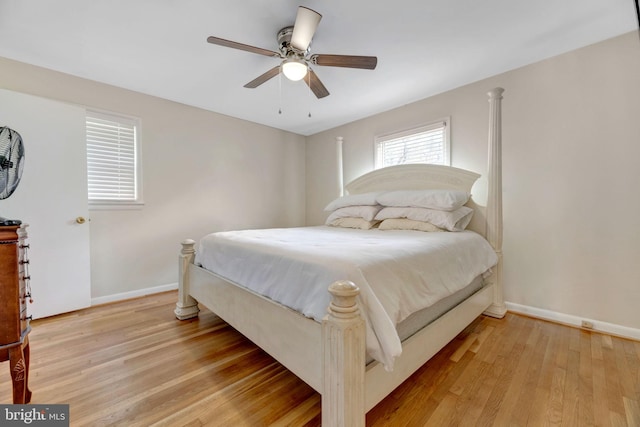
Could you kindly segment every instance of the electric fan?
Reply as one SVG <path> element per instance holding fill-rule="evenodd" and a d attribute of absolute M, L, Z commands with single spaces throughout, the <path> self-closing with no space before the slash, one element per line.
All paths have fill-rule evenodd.
<path fill-rule="evenodd" d="M 24 164 L 24 150 L 22 138 L 19 133 L 7 127 L 0 127 L 0 199 L 5 199 L 11 196 L 17 187 L 20 181 Z M 22 221 L 6 219 L 0 216 L 0 225 L 20 225 Z"/>

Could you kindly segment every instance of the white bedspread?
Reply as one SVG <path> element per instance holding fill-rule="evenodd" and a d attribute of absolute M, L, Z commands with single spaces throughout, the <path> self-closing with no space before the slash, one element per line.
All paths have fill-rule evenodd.
<path fill-rule="evenodd" d="M 214 233 L 203 237 L 196 253 L 195 263 L 235 283 L 248 288 L 320 322 L 325 315 L 329 302 L 328 286 L 336 280 L 352 280 L 360 289 L 360 301 L 367 326 L 367 350 L 369 355 L 382 363 L 390 370 L 394 360 L 403 350 L 394 326 L 413 313 L 428 306 L 466 286 L 477 276 L 496 265 L 497 256 L 487 241 L 475 232 L 431 232 L 384 230 L 361 230 L 318 226 L 312 227 L 234 231 Z"/>

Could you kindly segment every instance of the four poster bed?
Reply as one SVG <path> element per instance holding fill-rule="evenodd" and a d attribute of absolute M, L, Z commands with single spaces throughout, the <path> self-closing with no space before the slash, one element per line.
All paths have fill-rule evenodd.
<path fill-rule="evenodd" d="M 309 228 L 311 255 L 289 255 L 293 260 L 287 261 L 285 255 L 292 241 L 303 240 L 301 228 L 277 231 L 257 230 L 249 234 L 216 233 L 203 239 L 197 256 L 192 239 L 183 241 L 179 266 L 179 299 L 174 313 L 181 320 L 197 316 L 201 303 L 255 343 L 322 395 L 322 424 L 328 426 L 364 426 L 366 413 L 442 348 L 482 313 L 495 317 L 503 317 L 506 311 L 502 290 L 501 103 L 503 89 L 497 88 L 489 92 L 490 115 L 489 132 L 488 198 L 486 207 L 478 206 L 469 198 L 462 208 L 473 208 L 473 216 L 465 231 L 437 233 L 406 231 L 359 230 L 326 226 Z M 382 247 L 381 235 L 389 236 L 402 249 L 413 248 L 412 241 L 394 239 L 414 238 L 434 239 L 441 245 L 446 235 L 461 239 L 480 240 L 490 251 L 476 271 L 468 273 L 473 280 L 456 278 L 461 286 L 446 285 L 449 305 L 401 333 L 399 329 L 415 317 L 402 309 L 388 310 L 399 297 L 386 295 L 391 275 L 373 250 Z M 361 199 L 394 191 L 440 191 L 469 193 L 479 174 L 453 167 L 429 165 L 403 165 L 376 170 L 360 177 L 345 186 L 348 196 Z M 328 305 L 320 316 L 312 310 L 299 312 L 291 308 L 307 297 L 307 289 L 300 290 L 300 282 L 309 281 L 309 277 L 330 277 L 345 279 L 322 284 Z M 243 280 L 262 282 L 291 282 L 292 273 L 298 271 L 302 277 L 295 283 L 288 283 L 281 301 L 298 292 L 292 303 L 277 302 L 283 291 L 249 290 Z M 251 271 L 254 258 L 268 267 L 288 263 L 286 273 L 273 279 Z M 201 251 L 206 240 L 219 240 L 223 235 L 228 237 L 224 250 Z M 389 322 L 377 320 L 375 312 L 380 305 L 397 331 L 387 340 Z M 345 252 L 352 247 L 359 255 L 354 269 L 347 265 L 344 270 L 334 266 L 352 262 Z M 244 246 L 256 243 L 262 253 L 243 255 Z M 357 246 L 349 240 L 356 234 L 365 238 L 365 246 Z M 311 304 L 326 303 L 314 293 L 309 299 Z M 323 271 L 314 276 L 325 260 L 330 273 Z M 410 304 L 420 292 L 408 291 Z M 223 271 L 223 267 L 234 264 L 237 271 Z M 273 232 L 278 232 L 277 244 L 271 242 Z M 212 272 L 200 265 L 215 264 Z M 338 242 L 335 250 L 331 251 L 330 241 Z M 407 270 L 402 270 L 397 277 L 407 277 Z M 377 277 L 388 281 L 376 285 Z M 339 154 L 342 140 L 338 138 Z M 390 263 L 399 264 L 395 258 Z"/>

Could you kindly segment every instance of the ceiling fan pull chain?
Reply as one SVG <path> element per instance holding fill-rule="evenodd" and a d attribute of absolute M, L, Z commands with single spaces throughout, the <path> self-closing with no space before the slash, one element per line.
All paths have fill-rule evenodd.
<path fill-rule="evenodd" d="M 310 74 L 310 69 L 308 69 L 307 74 L 309 84 L 307 85 L 308 87 L 308 100 L 309 110 L 308 117 L 311 118 L 311 114 L 310 110 L 311 104 L 311 85 L 310 81 L 311 79 Z"/>
<path fill-rule="evenodd" d="M 278 75 L 279 99 L 279 107 L 278 114 L 282 115 L 282 76 L 281 78 L 282 74 L 280 71 Z"/>

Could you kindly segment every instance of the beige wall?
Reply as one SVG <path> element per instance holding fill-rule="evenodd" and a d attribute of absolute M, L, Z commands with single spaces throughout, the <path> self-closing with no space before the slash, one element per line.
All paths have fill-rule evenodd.
<path fill-rule="evenodd" d="M 141 122 L 144 206 L 141 210 L 91 211 L 91 272 L 92 298 L 97 298 L 165 285 L 177 282 L 177 257 L 182 239 L 190 238 L 198 239 L 206 233 L 223 229 L 303 225 L 305 217 L 305 139 L 301 136 L 157 98 L 0 58 L 0 87 L 43 97 L 139 117 Z M 31 218 L 30 222 L 47 220 Z"/>
<path fill-rule="evenodd" d="M 640 42 L 635 32 L 509 72 L 307 138 L 307 224 L 318 224 L 324 220 L 323 206 L 336 196 L 334 136 L 344 136 L 344 177 L 345 183 L 373 168 L 373 139 L 376 134 L 408 128 L 451 115 L 452 165 L 486 173 L 486 150 L 488 115 L 486 91 L 498 85 L 506 89 L 503 103 L 504 247 L 505 297 L 508 302 L 551 312 L 560 320 L 566 318 L 557 314 L 587 318 L 640 330 L 640 198 L 636 193 L 640 177 Z M 486 198 L 486 182 L 477 184 L 479 202 Z"/>

